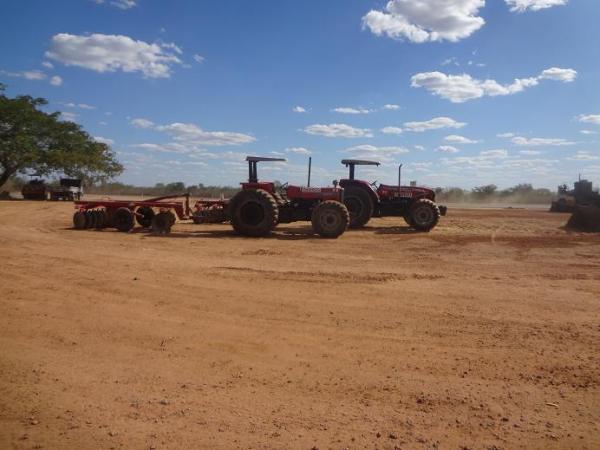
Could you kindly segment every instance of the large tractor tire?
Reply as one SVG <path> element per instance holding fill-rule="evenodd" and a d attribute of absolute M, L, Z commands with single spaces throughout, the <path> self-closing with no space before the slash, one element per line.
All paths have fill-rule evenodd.
<path fill-rule="evenodd" d="M 413 203 L 413 204 L 410 208 L 406 219 L 410 226 L 419 231 L 429 231 L 435 227 L 439 221 L 441 214 L 437 205 L 432 201 L 428 199 L 419 199 Z"/>
<path fill-rule="evenodd" d="M 344 203 L 350 215 L 350 228 L 360 228 L 366 225 L 373 215 L 374 205 L 370 195 L 362 188 L 354 186 L 350 186 L 344 189 Z"/>
<path fill-rule="evenodd" d="M 121 207 L 116 210 L 113 219 L 113 226 L 118 230 L 124 232 L 129 232 L 134 226 L 134 217 L 133 213 L 129 209 L 125 207 Z"/>
<path fill-rule="evenodd" d="M 313 209 L 311 220 L 314 231 L 322 237 L 327 238 L 337 238 L 346 231 L 350 223 L 350 215 L 347 208 L 342 203 L 335 201 L 323 201 Z"/>
<path fill-rule="evenodd" d="M 567 223 L 567 228 L 578 231 L 589 232 L 600 232 L 600 206 L 586 205 L 577 205 L 572 215 Z"/>
<path fill-rule="evenodd" d="M 140 215 L 136 215 L 136 220 L 139 225 L 144 228 L 149 228 L 152 224 L 152 220 L 155 214 L 152 208 L 147 206 L 143 206 L 138 208 L 136 213 Z"/>
<path fill-rule="evenodd" d="M 86 228 L 91 229 L 91 228 L 95 228 L 96 220 L 96 216 L 94 211 L 92 210 L 88 210 L 85 212 L 86 222 Z"/>
<path fill-rule="evenodd" d="M 74 213 L 73 218 L 73 222 L 74 228 L 79 230 L 87 228 L 86 227 L 86 215 L 84 211 L 78 211 Z"/>
<path fill-rule="evenodd" d="M 279 217 L 279 210 L 275 198 L 265 190 L 258 189 L 256 190 L 245 190 L 241 191 L 234 196 L 230 202 L 229 207 L 229 211 L 230 221 L 234 230 L 238 233 L 246 236 L 259 237 L 268 235 L 274 229 L 278 223 Z"/>
<path fill-rule="evenodd" d="M 95 211 L 96 217 L 96 221 L 95 228 L 98 229 L 102 229 L 106 227 L 107 217 L 105 210 L 100 209 Z"/>

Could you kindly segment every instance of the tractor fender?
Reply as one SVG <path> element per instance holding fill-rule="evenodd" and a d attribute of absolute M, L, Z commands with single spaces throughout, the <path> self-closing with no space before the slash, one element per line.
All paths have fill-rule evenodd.
<path fill-rule="evenodd" d="M 380 199 L 377 193 L 373 188 L 368 182 L 361 180 L 357 180 L 343 179 L 339 181 L 339 187 L 346 188 L 351 186 L 365 190 L 369 195 L 376 209 L 377 209 L 380 202 Z"/>

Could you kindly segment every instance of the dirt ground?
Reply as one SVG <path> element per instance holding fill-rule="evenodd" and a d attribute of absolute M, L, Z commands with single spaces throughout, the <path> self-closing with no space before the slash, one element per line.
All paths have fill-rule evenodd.
<path fill-rule="evenodd" d="M 72 205 L 65 203 L 0 201 L 0 449 L 171 448 L 424 449 L 600 448 L 600 235 L 570 233 L 561 228 L 568 215 L 517 209 L 452 209 L 431 234 L 412 233 L 399 218 L 375 219 L 366 230 L 348 232 L 336 241 L 315 238 L 306 224 L 282 225 L 271 238 L 251 239 L 233 236 L 228 225 L 177 224 L 169 237 L 156 237 L 143 232 L 71 230 Z"/>

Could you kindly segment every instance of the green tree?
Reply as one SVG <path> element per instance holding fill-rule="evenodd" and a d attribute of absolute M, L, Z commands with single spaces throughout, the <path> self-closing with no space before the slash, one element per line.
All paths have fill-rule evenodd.
<path fill-rule="evenodd" d="M 40 107 L 47 104 L 46 99 L 23 96 L 9 98 L 4 95 L 5 86 L 0 83 L 0 188 L 13 175 L 31 170 L 42 175 L 59 172 L 71 177 L 83 178 L 91 182 L 109 178 L 121 173 L 123 168 L 107 144 L 97 142 L 76 123 L 59 120 L 60 112 L 48 113 L 41 111 Z"/>

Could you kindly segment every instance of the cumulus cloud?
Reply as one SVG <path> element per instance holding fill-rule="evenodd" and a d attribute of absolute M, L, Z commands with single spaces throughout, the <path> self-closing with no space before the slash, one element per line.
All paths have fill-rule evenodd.
<path fill-rule="evenodd" d="M 377 10 L 370 10 L 362 19 L 363 29 L 368 29 L 377 36 L 385 35 L 393 39 L 405 39 L 416 43 L 420 43 L 447 40 L 453 42 L 466 38 L 483 26 L 485 22 L 483 18 L 478 15 L 480 10 L 485 4 L 485 0 L 390 0 L 383 11 Z"/>
<path fill-rule="evenodd" d="M 512 95 L 539 84 L 539 81 L 545 79 L 566 82 L 573 82 L 577 75 L 576 70 L 553 67 L 545 70 L 539 76 L 527 78 L 516 79 L 510 84 L 501 84 L 492 79 L 481 80 L 473 78 L 469 74 L 450 75 L 437 71 L 414 74 L 411 80 L 411 86 L 417 88 L 423 88 L 440 97 L 455 103 L 461 103 L 486 96 L 499 96 Z"/>
<path fill-rule="evenodd" d="M 42 66 L 45 67 L 49 69 L 53 69 L 54 67 L 52 63 L 48 61 L 44 61 L 43 63 L 42 61 Z"/>
<path fill-rule="evenodd" d="M 165 44 L 149 43 L 122 35 L 93 34 L 88 36 L 61 33 L 53 36 L 50 48 L 46 53 L 46 57 L 70 66 L 77 66 L 102 73 L 120 71 L 130 73 L 139 72 L 148 78 L 170 78 L 172 66 L 181 63 L 172 44 Z"/>
<path fill-rule="evenodd" d="M 304 107 L 300 106 L 295 106 L 292 110 L 293 112 L 300 113 L 306 113 L 307 111 Z"/>
<path fill-rule="evenodd" d="M 511 11 L 516 12 L 524 12 L 528 10 L 537 11 L 555 6 L 567 5 L 568 0 L 505 0 Z"/>
<path fill-rule="evenodd" d="M 72 112 L 61 112 L 60 114 L 62 119 L 66 121 L 74 122 L 77 118 L 77 114 L 76 114 Z"/>
<path fill-rule="evenodd" d="M 560 138 L 528 138 L 520 136 L 514 136 L 511 140 L 512 143 L 519 146 L 570 146 L 578 143 L 570 141 Z"/>
<path fill-rule="evenodd" d="M 329 137 L 360 138 L 361 137 L 373 137 L 372 133 L 370 129 L 365 129 L 357 128 L 344 124 L 332 123 L 334 124 L 315 124 L 308 126 L 304 129 L 305 132 L 312 135 L 319 135 Z"/>
<path fill-rule="evenodd" d="M 572 82 L 576 79 L 577 75 L 577 71 L 570 69 L 565 69 L 556 67 L 552 67 L 543 71 L 538 78 L 541 79 L 546 79 L 565 82 Z"/>
<path fill-rule="evenodd" d="M 475 144 L 479 142 L 480 141 L 474 140 L 472 140 L 463 136 L 457 135 L 449 135 L 444 138 L 445 141 L 448 142 L 456 144 Z"/>
<path fill-rule="evenodd" d="M 490 159 L 500 159 L 508 157 L 508 151 L 503 149 L 495 149 L 491 150 L 480 151 L 480 156 Z"/>
<path fill-rule="evenodd" d="M 458 153 L 460 150 L 452 146 L 444 145 L 440 146 L 435 149 L 436 152 L 449 153 Z"/>
<path fill-rule="evenodd" d="M 580 133 L 586 135 L 590 135 L 597 134 L 597 132 L 592 130 L 588 130 L 584 129 L 585 130 L 580 130 Z"/>
<path fill-rule="evenodd" d="M 201 64 L 205 61 L 205 57 L 202 56 L 198 54 L 194 54 L 193 57 L 193 58 L 197 63 Z"/>
<path fill-rule="evenodd" d="M 29 80 L 35 80 L 37 81 L 46 79 L 46 74 L 38 70 L 34 70 L 15 72 L 0 70 L 0 74 L 11 77 L 22 78 Z"/>
<path fill-rule="evenodd" d="M 309 150 L 303 147 L 293 147 L 291 148 L 286 148 L 285 151 L 287 153 L 291 153 L 309 156 L 313 153 Z"/>
<path fill-rule="evenodd" d="M 384 110 L 399 110 L 400 108 L 400 106 L 396 104 L 386 104 L 381 108 Z"/>
<path fill-rule="evenodd" d="M 497 134 L 497 137 L 502 138 L 510 138 L 514 136 L 515 136 L 515 134 L 511 132 L 505 132 L 507 133 L 503 133 Z"/>
<path fill-rule="evenodd" d="M 257 139 L 247 134 L 234 132 L 214 131 L 206 131 L 191 123 L 174 123 L 166 125 L 156 126 L 155 129 L 166 133 L 176 140 L 193 144 L 212 146 L 217 146 L 240 145 L 253 142 Z"/>
<path fill-rule="evenodd" d="M 151 128 L 155 125 L 154 124 L 153 122 L 147 119 L 141 118 L 135 118 L 130 121 L 130 124 L 137 128 L 143 128 L 141 129 Z"/>
<path fill-rule="evenodd" d="M 107 138 L 99 136 L 94 136 L 93 139 L 97 142 L 105 144 L 110 146 L 114 144 L 114 140 Z"/>
<path fill-rule="evenodd" d="M 53 86 L 61 86 L 63 82 L 62 78 L 60 76 L 56 75 L 57 76 L 52 76 L 50 79 L 50 84 Z"/>
<path fill-rule="evenodd" d="M 377 146 L 365 144 L 366 145 L 361 145 L 350 147 L 342 151 L 342 153 L 352 153 L 354 158 L 361 158 L 389 162 L 393 161 L 397 155 L 409 153 L 409 150 L 403 147 L 395 146 Z"/>
<path fill-rule="evenodd" d="M 356 108 L 350 107 L 337 107 L 331 111 L 343 114 L 368 114 L 372 112 L 372 110 L 360 107 Z"/>
<path fill-rule="evenodd" d="M 87 110 L 94 110 L 97 108 L 94 106 L 83 103 L 79 103 L 69 102 L 67 103 L 61 103 L 61 105 L 71 108 L 77 108 Z"/>
<path fill-rule="evenodd" d="M 600 125 L 600 114 L 594 114 L 592 115 L 582 115 L 578 116 L 578 120 L 583 123 L 588 123 L 598 125 Z"/>
<path fill-rule="evenodd" d="M 447 128 L 461 128 L 467 125 L 466 123 L 460 122 L 448 117 L 438 117 L 428 121 L 420 122 L 408 122 L 404 123 L 404 131 L 422 132 L 430 130 L 440 129 Z"/>
<path fill-rule="evenodd" d="M 600 157 L 596 151 L 595 153 L 588 151 L 578 151 L 572 156 L 567 158 L 568 160 L 583 161 L 591 161 L 600 160 Z"/>
<path fill-rule="evenodd" d="M 392 134 L 397 135 L 402 134 L 403 131 L 402 128 L 398 127 L 389 126 L 381 129 L 381 132 L 385 134 Z"/>
<path fill-rule="evenodd" d="M 136 6 L 137 6 L 137 0 L 112 0 L 108 2 L 105 1 L 107 0 L 93 0 L 95 3 L 100 4 L 108 4 L 117 8 L 124 10 L 130 9 Z"/>

